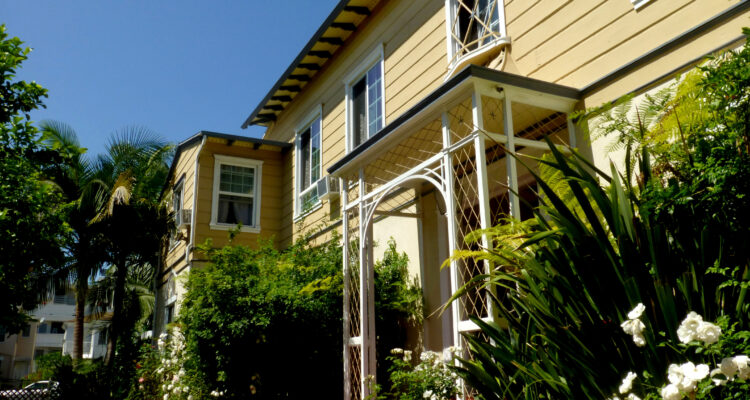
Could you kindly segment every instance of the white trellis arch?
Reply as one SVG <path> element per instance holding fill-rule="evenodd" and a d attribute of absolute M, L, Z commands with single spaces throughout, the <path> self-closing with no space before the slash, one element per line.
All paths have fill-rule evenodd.
<path fill-rule="evenodd" d="M 344 248 L 344 353 L 345 399 L 363 399 L 369 396 L 376 369 L 375 337 L 373 226 L 377 219 L 403 215 L 403 206 L 419 200 L 404 189 L 418 182 L 431 184 L 445 203 L 449 252 L 473 246 L 462 239 L 474 229 L 490 227 L 501 214 L 522 218 L 518 169 L 514 157 L 507 157 L 508 153 L 544 151 L 548 145 L 540 139 L 542 134 L 551 134 L 561 142 L 575 145 L 575 132 L 565 117 L 578 100 L 578 90 L 532 80 L 471 65 L 426 99 L 328 170 L 340 179 Z M 485 319 L 493 319 L 492 305 L 487 294 L 476 290 L 451 306 L 452 330 L 449 341 L 463 348 L 461 333 L 477 332 L 477 327 L 467 318 L 472 315 Z M 454 259 L 450 271 L 450 289 L 453 294 L 474 274 L 490 272 L 490 264 Z M 492 243 L 483 235 L 478 244 L 489 249 Z"/>

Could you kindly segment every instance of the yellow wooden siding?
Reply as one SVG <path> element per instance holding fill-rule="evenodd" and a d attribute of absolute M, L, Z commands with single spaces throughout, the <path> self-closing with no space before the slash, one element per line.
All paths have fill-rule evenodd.
<path fill-rule="evenodd" d="M 200 142 L 199 141 L 184 149 L 180 154 L 178 159 L 174 161 L 175 165 L 173 177 L 166 190 L 168 195 L 171 196 L 171 192 L 178 180 L 183 178 L 183 208 L 188 209 L 193 209 L 194 178 L 195 158 Z M 178 270 L 184 265 L 185 257 L 185 248 L 188 240 L 180 240 L 173 248 L 169 249 L 166 258 L 166 264 L 167 268 L 173 267 Z M 189 233 L 189 229 L 183 229 L 182 233 L 186 235 Z M 170 211 L 171 209 L 171 201 L 170 203 Z"/>
<path fill-rule="evenodd" d="M 276 124 L 268 130 L 265 137 L 269 139 L 290 142 L 294 140 L 295 128 L 310 111 L 322 104 L 322 151 L 321 160 L 323 171 L 344 156 L 346 151 L 345 125 L 346 117 L 344 76 L 359 65 L 360 61 L 382 44 L 384 53 L 385 118 L 387 123 L 394 119 L 442 83 L 447 70 L 444 1 L 439 0 L 412 2 L 386 2 L 374 10 L 371 20 L 362 25 L 348 43 L 289 106 L 280 117 Z M 340 217 L 340 211 L 336 203 L 333 208 L 326 200 L 320 208 L 310 213 L 299 221 L 282 227 L 279 236 L 279 243 L 291 243 L 293 236 L 335 223 Z M 295 173 L 295 157 L 291 151 L 285 164 L 288 168 L 283 189 L 283 210 L 281 214 L 284 220 L 294 219 Z M 331 237 L 329 233 L 321 236 L 320 240 L 327 240 Z"/>
<path fill-rule="evenodd" d="M 282 225 L 282 188 L 284 179 L 283 156 L 278 148 L 265 146 L 255 150 L 252 143 L 238 142 L 228 145 L 224 139 L 210 138 L 205 145 L 200 155 L 200 165 L 198 191 L 198 203 L 196 217 L 195 243 L 200 244 L 210 237 L 215 246 L 221 246 L 228 243 L 228 231 L 211 229 L 210 225 L 213 197 L 214 163 L 214 155 L 224 155 L 263 161 L 260 194 L 260 233 L 240 232 L 234 237 L 234 243 L 256 247 L 260 238 L 266 240 L 277 236 Z M 201 259 L 201 254 L 196 256 Z"/>
<path fill-rule="evenodd" d="M 657 0 L 636 11 L 631 2 L 623 0 L 608 1 L 594 0 L 527 2 L 513 0 L 506 8 L 506 18 L 508 22 L 508 32 L 513 42 L 511 55 L 518 70 L 522 75 L 575 87 L 583 87 L 642 55 L 737 3 L 738 1 Z M 670 60 L 663 60 L 674 65 Z"/>

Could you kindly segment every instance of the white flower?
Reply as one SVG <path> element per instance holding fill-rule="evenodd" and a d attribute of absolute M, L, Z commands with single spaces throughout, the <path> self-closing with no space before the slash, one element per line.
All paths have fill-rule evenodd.
<path fill-rule="evenodd" d="M 668 384 L 668 385 L 661 389 L 661 395 L 664 400 L 679 400 L 683 397 L 680 391 L 676 385 L 672 384 Z"/>
<path fill-rule="evenodd" d="M 194 400 L 194 397 L 191 393 L 189 396 L 188 394 L 187 400 Z"/>
<path fill-rule="evenodd" d="M 423 398 L 427 399 L 433 396 L 433 394 L 432 390 L 426 390 L 423 394 Z"/>
<path fill-rule="evenodd" d="M 164 400 L 168 400 L 169 396 L 168 394 L 164 394 L 163 399 Z"/>
<path fill-rule="evenodd" d="M 738 369 L 737 376 L 740 379 L 747 380 L 750 376 L 750 368 L 748 364 L 750 360 L 747 355 L 738 355 L 733 358 L 733 362 Z"/>
<path fill-rule="evenodd" d="M 726 374 L 724 374 L 720 368 L 716 368 L 710 372 L 710 376 L 712 379 L 713 383 L 717 386 L 722 386 L 727 383 L 729 379 L 727 379 L 713 378 L 717 375 L 721 374 L 728 377 L 729 378 Z"/>
<path fill-rule="evenodd" d="M 636 396 L 637 395 L 631 393 L 630 395 L 629 393 L 627 397 L 625 397 L 625 400 L 641 400 L 640 397 Z"/>
<path fill-rule="evenodd" d="M 688 343 L 696 339 L 697 333 L 698 328 L 703 321 L 703 317 L 696 313 L 691 311 L 682 322 L 678 328 L 677 332 L 679 340 L 683 343 Z"/>
<path fill-rule="evenodd" d="M 627 373 L 620 386 L 619 385 L 619 390 L 620 394 L 625 394 L 629 392 L 632 388 L 632 386 L 633 380 L 638 376 L 633 372 L 632 371 Z"/>
<path fill-rule="evenodd" d="M 734 358 L 724 358 L 719 365 L 719 368 L 722 374 L 728 378 L 732 378 L 737 373 L 739 368 L 737 364 L 735 363 Z"/>
<path fill-rule="evenodd" d="M 698 327 L 696 333 L 698 339 L 702 341 L 706 344 L 712 344 L 717 342 L 721 333 L 720 327 L 716 325 L 709 322 L 702 322 Z"/>
<path fill-rule="evenodd" d="M 633 340 L 637 347 L 644 347 L 646 343 L 645 338 L 642 334 L 637 334 L 633 335 Z"/>
<path fill-rule="evenodd" d="M 638 303 L 635 308 L 628 313 L 628 319 L 632 320 L 637 319 L 639 319 L 645 310 L 645 306 L 641 303 Z"/>
<path fill-rule="evenodd" d="M 412 351 L 406 350 L 403 354 L 403 361 L 408 362 L 410 362 L 412 357 Z"/>
<path fill-rule="evenodd" d="M 403 354 L 404 350 L 400 348 L 395 348 L 390 351 L 390 353 L 395 355 L 398 354 Z"/>
<path fill-rule="evenodd" d="M 634 335 L 639 334 L 646 328 L 643 322 L 637 319 L 632 319 L 622 322 L 621 326 L 623 330 L 626 334 Z"/>

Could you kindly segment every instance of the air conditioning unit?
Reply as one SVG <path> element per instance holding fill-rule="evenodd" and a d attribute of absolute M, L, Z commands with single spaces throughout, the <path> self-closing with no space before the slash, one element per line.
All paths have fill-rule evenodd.
<path fill-rule="evenodd" d="M 192 209 L 183 209 L 178 211 L 175 215 L 175 222 L 178 229 L 182 228 L 191 224 Z"/>
<path fill-rule="evenodd" d="M 319 200 L 328 200 L 335 197 L 339 196 L 339 179 L 331 176 L 327 175 L 317 181 L 317 192 Z"/>

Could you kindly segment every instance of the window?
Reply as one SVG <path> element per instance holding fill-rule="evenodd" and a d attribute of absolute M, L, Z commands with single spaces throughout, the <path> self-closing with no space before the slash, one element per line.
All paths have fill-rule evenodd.
<path fill-rule="evenodd" d="M 98 334 L 98 338 L 97 343 L 100 345 L 106 345 L 107 343 L 107 330 L 100 330 Z"/>
<path fill-rule="evenodd" d="M 321 178 L 321 113 L 317 110 L 307 121 L 302 129 L 298 129 L 297 138 L 297 201 L 296 214 L 299 215 L 317 205 L 319 202 L 316 182 Z M 309 122 L 311 118 L 313 122 Z"/>
<path fill-rule="evenodd" d="M 175 223 L 181 217 L 180 214 L 183 208 L 183 198 L 184 178 L 181 178 L 175 186 L 173 190 L 172 199 L 172 204 L 173 210 L 175 217 Z M 170 238 L 170 243 L 171 247 L 176 246 L 179 242 L 178 238 L 180 233 L 175 230 Z"/>
<path fill-rule="evenodd" d="M 45 334 L 49 332 L 48 331 L 49 325 L 45 323 L 40 323 L 38 326 L 37 333 L 41 334 Z"/>
<path fill-rule="evenodd" d="M 64 330 L 63 323 L 61 322 L 52 322 L 51 325 L 50 329 L 50 333 L 55 334 L 64 334 Z"/>
<path fill-rule="evenodd" d="M 446 0 L 449 42 L 449 55 L 451 64 L 455 63 L 461 57 L 485 46 L 490 45 L 497 39 L 503 38 L 505 34 L 503 1 L 499 0 Z"/>
<path fill-rule="evenodd" d="M 165 326 L 173 321 L 174 311 L 174 304 L 170 304 L 172 305 L 167 306 L 165 310 Z"/>
<path fill-rule="evenodd" d="M 372 53 L 349 77 L 346 82 L 347 87 L 348 145 L 348 150 L 352 150 L 360 145 L 384 127 L 384 103 L 383 53 L 382 45 L 378 51 Z"/>
<path fill-rule="evenodd" d="M 221 155 L 215 155 L 214 179 L 211 229 L 230 229 L 241 223 L 243 232 L 259 232 L 259 223 L 261 174 L 262 161 Z"/>
<path fill-rule="evenodd" d="M 22 337 L 29 337 L 30 335 L 30 325 L 27 325 L 23 328 L 22 333 Z"/>

